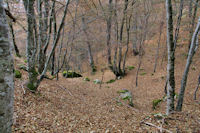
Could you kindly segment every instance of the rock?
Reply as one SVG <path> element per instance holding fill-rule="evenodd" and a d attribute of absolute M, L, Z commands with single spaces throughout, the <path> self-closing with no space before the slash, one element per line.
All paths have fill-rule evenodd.
<path fill-rule="evenodd" d="M 27 69 L 26 65 L 20 64 L 19 67 L 19 69 L 26 71 L 27 71 Z"/>
<path fill-rule="evenodd" d="M 82 75 L 77 73 L 73 71 L 63 71 L 63 77 L 69 78 L 73 78 L 82 77 Z"/>
<path fill-rule="evenodd" d="M 96 84 L 101 84 L 103 82 L 101 80 L 97 79 L 96 78 L 93 82 Z"/>
<path fill-rule="evenodd" d="M 90 81 L 90 80 L 87 76 L 86 78 L 85 76 L 84 81 Z"/>
<path fill-rule="evenodd" d="M 128 101 L 128 104 L 133 107 L 134 105 L 132 99 L 133 101 L 133 97 L 131 91 L 130 91 L 126 89 L 123 89 L 117 92 L 119 95 L 119 99 L 124 101 Z"/>

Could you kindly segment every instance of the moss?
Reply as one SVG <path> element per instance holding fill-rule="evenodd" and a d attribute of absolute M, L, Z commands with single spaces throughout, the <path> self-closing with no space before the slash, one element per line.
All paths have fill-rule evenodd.
<path fill-rule="evenodd" d="M 86 78 L 85 76 L 84 81 L 90 81 L 90 80 L 87 76 Z"/>
<path fill-rule="evenodd" d="M 22 76 L 21 72 L 18 70 L 13 71 L 15 72 L 15 78 L 21 78 Z"/>
<path fill-rule="evenodd" d="M 143 71 L 144 69 L 145 68 L 140 68 L 140 71 Z"/>
<path fill-rule="evenodd" d="M 134 69 L 136 67 L 132 66 L 127 66 L 127 69 L 130 71 Z"/>
<path fill-rule="evenodd" d="M 92 69 L 92 73 L 95 73 L 97 71 L 97 67 L 95 66 L 93 66 Z"/>
<path fill-rule="evenodd" d="M 62 75 L 63 73 L 63 77 L 70 78 L 81 77 L 83 76 L 75 72 L 71 71 L 63 71 Z"/>
<path fill-rule="evenodd" d="M 128 90 L 124 89 L 125 90 L 120 90 L 116 92 L 118 93 L 123 93 L 130 92 Z"/>
<path fill-rule="evenodd" d="M 106 82 L 107 84 L 112 83 L 116 81 L 115 79 L 112 79 Z"/>
<path fill-rule="evenodd" d="M 193 66 L 192 69 L 194 71 L 197 69 Z"/>
<path fill-rule="evenodd" d="M 28 89 L 30 89 L 30 91 L 35 92 L 37 88 L 34 84 L 35 83 L 28 83 L 27 86 Z"/>
<path fill-rule="evenodd" d="M 27 60 L 25 58 L 24 62 L 27 63 Z"/>
<path fill-rule="evenodd" d="M 153 100 L 152 104 L 153 108 L 152 106 L 153 110 L 155 110 L 159 103 L 162 102 L 162 99 L 156 99 L 154 100 Z"/>
<path fill-rule="evenodd" d="M 139 75 L 143 75 L 141 76 L 148 74 L 145 72 L 143 72 Z"/>

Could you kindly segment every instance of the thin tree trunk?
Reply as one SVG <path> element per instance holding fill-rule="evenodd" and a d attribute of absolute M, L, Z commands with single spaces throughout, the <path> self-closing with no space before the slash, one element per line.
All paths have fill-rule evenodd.
<path fill-rule="evenodd" d="M 67 12 L 69 3 L 70 3 L 70 0 L 66 0 L 66 2 L 63 16 L 59 27 L 55 38 L 53 41 L 53 46 L 51 50 L 45 63 L 45 66 L 43 71 L 42 74 L 41 74 L 39 79 L 37 83 L 37 87 L 38 87 L 40 83 L 43 79 L 45 74 L 46 74 L 47 68 L 48 65 L 53 54 L 53 52 L 54 52 L 60 37 L 60 33 L 64 25 Z"/>
<path fill-rule="evenodd" d="M 191 17 L 192 20 L 190 22 L 189 35 L 188 49 L 188 53 L 189 52 L 192 39 L 195 25 L 195 21 L 197 13 L 198 6 L 197 2 L 198 4 L 199 0 L 196 0 L 194 7 L 193 14 Z"/>
<path fill-rule="evenodd" d="M 1 31 L 0 36 L 0 98 L 0 132 L 3 133 L 10 133 L 12 132 L 13 116 L 13 107 L 14 93 L 14 89 L 13 70 L 14 68 L 12 54 L 11 50 L 11 46 L 9 38 L 8 24 L 7 24 L 5 11 L 3 7 L 3 0 L 0 0 L 0 27 Z"/>
<path fill-rule="evenodd" d="M 174 48 L 175 50 L 176 46 L 178 40 L 180 27 L 182 16 L 183 8 L 184 4 L 184 0 L 181 0 L 180 3 L 179 12 L 176 26 L 174 40 Z"/>
<path fill-rule="evenodd" d="M 192 59 L 198 47 L 198 37 L 200 30 L 200 18 L 199 18 L 197 26 L 194 33 L 193 34 L 191 45 L 188 56 L 187 61 L 183 75 L 181 82 L 181 88 L 180 88 L 178 100 L 176 108 L 177 111 L 181 111 L 182 110 L 182 106 L 184 98 L 184 94 L 187 82 L 187 79 L 189 71 L 190 66 L 192 62 Z"/>
<path fill-rule="evenodd" d="M 106 40 L 107 48 L 107 57 L 109 68 L 113 69 L 112 68 L 111 55 L 111 48 L 110 44 L 111 36 L 112 20 L 112 9 L 113 11 L 112 4 L 112 0 L 109 0 L 109 15 L 106 21 L 107 21 L 107 42 Z"/>
<path fill-rule="evenodd" d="M 129 19 L 126 12 L 126 28 L 127 36 L 126 45 L 126 49 L 123 60 L 123 67 L 122 72 L 123 70 L 123 75 L 127 74 L 126 73 L 125 71 L 126 61 L 127 56 L 129 47 L 130 35 L 130 26 L 132 17 L 132 13 L 129 17 Z M 134 0 L 131 5 L 132 6 L 131 10 L 133 11 Z"/>
<path fill-rule="evenodd" d="M 194 93 L 193 99 L 196 100 L 196 94 L 198 90 L 200 83 L 199 81 L 198 83 Z"/>
<path fill-rule="evenodd" d="M 16 56 L 21 57 L 20 52 L 19 54 L 19 50 L 16 44 L 15 35 L 12 23 L 10 23 L 9 26 L 12 40 L 12 44 L 13 44 L 16 55 Z"/>
<path fill-rule="evenodd" d="M 166 0 L 166 9 L 167 25 L 167 40 L 168 52 L 168 56 L 167 73 L 168 80 L 167 97 L 167 105 L 166 114 L 168 115 L 174 111 L 174 100 L 175 90 L 175 86 L 174 69 L 174 64 L 175 58 L 174 54 L 175 49 L 174 48 L 173 31 L 173 26 L 172 9 L 172 5 L 171 0 Z"/>
<path fill-rule="evenodd" d="M 160 43 L 162 35 L 162 29 L 164 24 L 162 21 L 160 25 L 160 31 L 159 29 L 160 32 L 158 42 L 158 46 L 157 47 L 155 61 L 154 68 L 153 72 L 155 73 L 156 71 L 158 59 L 159 55 Z"/>
<path fill-rule="evenodd" d="M 138 29 L 137 24 L 138 26 L 137 21 L 137 13 L 135 13 L 135 17 L 133 23 L 133 31 L 134 29 L 133 34 L 132 46 L 133 48 L 133 55 L 136 56 L 139 54 L 137 47 L 138 37 L 138 32 L 137 31 Z"/>
<path fill-rule="evenodd" d="M 56 15 L 55 11 L 54 9 L 53 22 L 53 40 L 55 40 L 57 32 L 57 28 Z M 55 74 L 54 73 L 55 67 L 55 49 L 52 55 L 51 64 L 51 75 Z"/>
<path fill-rule="evenodd" d="M 88 55 L 90 66 L 92 70 L 92 72 L 96 72 L 96 68 L 94 64 L 93 55 L 92 54 L 91 45 L 89 41 L 89 36 L 87 32 L 87 24 L 86 26 L 84 15 L 82 17 L 82 25 L 83 31 L 87 40 L 86 41 L 88 49 Z"/>

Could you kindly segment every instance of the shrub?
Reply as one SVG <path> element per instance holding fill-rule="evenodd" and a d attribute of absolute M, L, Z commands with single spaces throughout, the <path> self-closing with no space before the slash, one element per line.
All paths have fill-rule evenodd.
<path fill-rule="evenodd" d="M 112 79 L 106 82 L 107 84 L 115 82 L 117 80 Z"/>
<path fill-rule="evenodd" d="M 21 78 L 22 76 L 21 72 L 18 70 L 13 71 L 15 72 L 14 75 L 15 73 L 15 78 Z"/>
<path fill-rule="evenodd" d="M 152 106 L 153 110 L 155 110 L 159 103 L 162 102 L 162 99 L 155 99 L 154 101 L 153 99 Z"/>

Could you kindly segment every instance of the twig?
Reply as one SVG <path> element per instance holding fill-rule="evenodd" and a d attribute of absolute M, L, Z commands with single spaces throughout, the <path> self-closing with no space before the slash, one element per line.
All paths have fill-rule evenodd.
<path fill-rule="evenodd" d="M 66 88 L 58 84 L 56 85 L 63 89 L 67 91 L 71 97 L 72 96 L 73 96 L 71 92 Z"/>
<path fill-rule="evenodd" d="M 169 133 L 173 133 L 172 132 L 168 130 L 161 127 L 160 127 L 148 122 L 140 122 L 143 124 L 154 127 L 160 130 L 161 131 L 165 131 Z"/>
<path fill-rule="evenodd" d="M 24 84 L 21 84 L 21 85 L 23 92 L 24 96 L 26 93 L 26 92 L 24 88 Z"/>
<path fill-rule="evenodd" d="M 103 82 L 104 74 L 104 69 L 101 69 L 102 75 L 102 77 L 99 87 L 100 90 Z"/>

